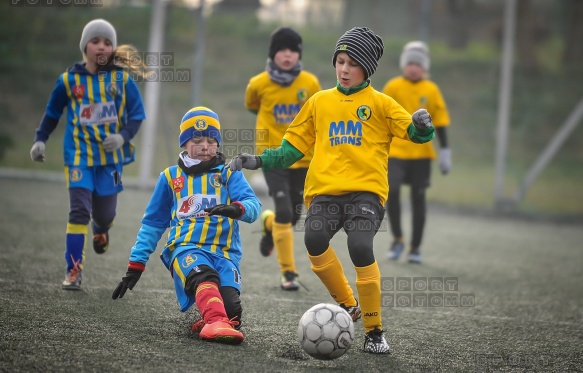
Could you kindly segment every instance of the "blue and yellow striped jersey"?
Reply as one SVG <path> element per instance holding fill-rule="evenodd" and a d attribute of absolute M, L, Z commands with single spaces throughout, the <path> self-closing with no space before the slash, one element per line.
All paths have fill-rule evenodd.
<path fill-rule="evenodd" d="M 179 166 L 175 165 L 164 170 L 160 175 L 156 186 L 142 219 L 142 225 L 162 229 L 169 228 L 167 241 L 161 255 L 162 260 L 169 270 L 174 258 L 184 250 L 197 248 L 239 263 L 242 255 L 242 250 L 239 229 L 239 219 L 232 219 L 221 216 L 208 216 L 203 209 L 220 204 L 241 203 L 244 207 L 244 213 L 240 220 L 251 223 L 257 219 L 261 210 L 261 203 L 241 172 L 232 172 L 223 165 L 217 166 L 206 173 L 187 175 Z M 139 233 L 138 240 L 132 249 L 130 261 L 146 264 L 150 255 L 155 251 L 157 242 L 160 238 L 153 240 L 146 238 L 141 242 Z"/>
<path fill-rule="evenodd" d="M 54 119 L 59 120 L 65 107 L 67 107 L 67 125 L 64 137 L 64 161 L 66 166 L 96 166 L 121 163 L 126 164 L 135 160 L 135 148 L 130 142 L 126 142 L 121 148 L 114 152 L 106 152 L 102 145 L 102 140 L 110 134 L 119 133 L 121 128 L 130 120 L 142 120 L 146 118 L 139 89 L 129 73 L 120 68 L 115 68 L 95 74 L 88 73 L 83 64 L 77 64 L 60 76 L 52 93 L 46 109 L 46 115 Z"/>

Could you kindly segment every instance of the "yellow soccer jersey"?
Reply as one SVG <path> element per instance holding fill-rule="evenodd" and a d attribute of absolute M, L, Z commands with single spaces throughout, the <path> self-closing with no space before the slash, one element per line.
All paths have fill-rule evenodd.
<path fill-rule="evenodd" d="M 411 122 L 411 115 L 393 99 L 375 90 L 371 85 L 360 91 L 347 96 L 340 92 L 335 88 L 318 92 L 307 102 L 289 127 L 284 138 L 298 150 L 305 154 L 313 147 L 314 155 L 307 174 L 304 195 L 306 207 L 316 195 L 340 195 L 356 192 L 368 191 L 378 195 L 380 203 L 384 205 L 388 195 L 388 156 L 391 142 L 395 137 L 410 142 L 407 130 Z"/>
<path fill-rule="evenodd" d="M 415 83 L 401 76 L 392 79 L 385 85 L 383 92 L 393 98 L 411 114 L 417 110 L 423 108 L 427 110 L 430 114 L 435 127 L 440 127 L 449 126 L 450 122 L 450 118 L 446 104 L 438 87 L 434 82 L 427 80 L 422 80 Z M 436 154 L 433 146 L 430 142 L 422 144 L 417 144 L 399 139 L 395 139 L 391 144 L 390 157 L 405 159 L 436 159 Z"/>
<path fill-rule="evenodd" d="M 315 93 L 321 90 L 319 82 L 315 75 L 302 70 L 291 85 L 285 87 L 271 81 L 268 73 L 265 71 L 251 78 L 246 89 L 245 100 L 246 109 L 258 111 L 256 123 L 256 154 L 260 154 L 267 148 L 275 148 L 281 145 L 282 139 L 286 130 L 307 100 Z M 307 168 L 312 158 L 311 152 L 289 168 Z"/>

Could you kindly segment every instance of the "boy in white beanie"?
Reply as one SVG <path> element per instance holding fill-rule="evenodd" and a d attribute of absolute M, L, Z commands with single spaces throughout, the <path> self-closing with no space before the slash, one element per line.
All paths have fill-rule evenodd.
<path fill-rule="evenodd" d="M 384 204 L 388 195 L 387 161 L 392 141 L 397 138 L 422 144 L 433 139 L 434 130 L 429 113 L 423 109 L 411 115 L 393 99 L 374 89 L 370 79 L 377 67 L 384 48 L 382 39 L 367 27 L 355 27 L 345 32 L 336 44 L 332 60 L 336 72 L 337 84 L 334 88 L 320 91 L 309 99 L 287 129 L 279 148 L 266 150 L 260 155 L 239 154 L 229 163 L 232 170 L 287 168 L 313 150 L 314 155 L 308 169 L 304 191 L 304 201 L 307 208 L 304 240 L 313 271 L 320 279 L 333 299 L 350 314 L 354 322 L 362 317 L 365 333 L 363 351 L 376 354 L 387 354 L 390 348 L 384 336 L 381 307 L 381 273 L 373 251 L 373 241 L 384 215 Z M 330 243 L 331 239 L 341 228 L 346 232 L 348 252 L 356 272 L 357 299 L 346 277 L 341 263 Z"/>
<path fill-rule="evenodd" d="M 128 71 L 136 72 L 136 66 L 127 66 L 126 46 L 117 47 L 116 31 L 110 23 L 102 19 L 94 19 L 84 27 L 79 45 L 84 61 L 77 63 L 60 76 L 52 93 L 44 115 L 38 128 L 30 154 L 33 161 L 45 162 L 45 144 L 58 124 L 64 108 L 67 107 L 67 117 L 63 143 L 64 149 L 64 163 L 70 206 L 65 245 L 66 274 L 61 288 L 65 290 L 80 290 L 85 252 L 85 240 L 90 222 L 93 235 L 93 250 L 99 254 L 105 253 L 109 246 L 109 232 L 116 214 L 117 196 L 123 189 L 122 180 L 123 166 L 135 160 L 135 150 L 131 140 L 137 133 L 145 116 L 141 95 L 137 85 Z"/>
<path fill-rule="evenodd" d="M 402 184 L 409 184 L 411 188 L 412 222 L 412 235 L 408 257 L 408 262 L 420 264 L 422 260 L 420 249 L 426 218 L 426 189 L 430 186 L 431 161 L 437 157 L 433 145 L 429 143 L 421 144 L 415 144 L 399 139 L 394 139 L 389 155 L 388 178 L 390 187 L 387 205 L 387 210 L 393 238 L 388 254 L 389 260 L 398 260 L 405 247 L 404 237 L 401 225 L 401 215 L 400 192 Z M 423 108 L 431 113 L 440 146 L 439 159 L 439 164 L 442 174 L 447 174 L 452 168 L 451 153 L 448 145 L 446 129 L 450 123 L 450 119 L 447 106 L 437 85 L 428 78 L 430 63 L 429 50 L 426 44 L 420 41 L 412 41 L 405 45 L 400 57 L 400 67 L 404 75 L 388 80 L 382 92 L 392 97 L 411 113 Z"/>

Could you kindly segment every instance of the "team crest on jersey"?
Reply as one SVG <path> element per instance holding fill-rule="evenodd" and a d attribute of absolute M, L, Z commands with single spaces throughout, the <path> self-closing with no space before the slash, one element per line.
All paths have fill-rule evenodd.
<path fill-rule="evenodd" d="M 203 119 L 197 119 L 195 122 L 194 126 L 197 130 L 202 131 L 203 131 L 208 127 L 208 123 Z"/>
<path fill-rule="evenodd" d="M 211 186 L 212 187 L 217 188 L 221 188 L 221 175 L 219 174 L 214 174 L 209 177 L 209 183 Z"/>
<path fill-rule="evenodd" d="M 178 193 L 183 189 L 184 185 L 184 180 L 185 180 L 184 176 L 179 176 L 181 177 L 173 178 L 172 181 L 172 186 L 175 193 Z"/>
<path fill-rule="evenodd" d="M 77 168 L 72 168 L 70 171 L 70 180 L 73 182 L 78 182 L 82 180 L 83 175 L 81 170 Z"/>
<path fill-rule="evenodd" d="M 428 99 L 427 96 L 421 96 L 419 102 L 420 100 L 420 108 L 423 108 L 427 106 Z"/>
<path fill-rule="evenodd" d="M 182 259 L 181 267 L 186 268 L 188 267 L 197 261 L 197 259 L 198 259 L 196 255 L 188 254 L 187 256 Z"/>
<path fill-rule="evenodd" d="M 364 121 L 368 120 L 371 116 L 372 115 L 372 111 L 370 107 L 366 105 L 361 105 L 357 110 L 357 115 L 360 120 Z"/>
<path fill-rule="evenodd" d="M 297 94 L 298 99 L 300 102 L 304 102 L 307 100 L 308 96 L 308 91 L 305 89 L 300 89 Z"/>
<path fill-rule="evenodd" d="M 85 89 L 84 85 L 75 85 L 77 86 L 73 86 L 72 91 L 74 96 L 79 99 L 83 97 L 85 94 Z"/>
<path fill-rule="evenodd" d="M 117 84 L 113 83 L 110 83 L 106 86 L 106 90 L 108 94 L 112 97 L 116 97 L 118 95 L 119 91 Z"/>

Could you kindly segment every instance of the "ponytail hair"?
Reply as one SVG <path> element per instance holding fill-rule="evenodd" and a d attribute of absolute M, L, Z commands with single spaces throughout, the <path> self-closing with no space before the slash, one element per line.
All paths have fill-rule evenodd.
<path fill-rule="evenodd" d="M 147 78 L 152 73 L 144 63 L 143 56 L 133 45 L 125 44 L 117 47 L 110 56 L 106 63 L 102 65 L 98 65 L 98 72 L 105 70 L 106 67 L 116 66 L 128 71 L 133 76 L 137 76 L 143 78 Z"/>

